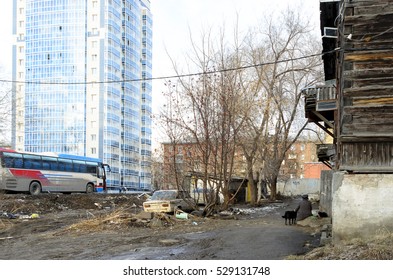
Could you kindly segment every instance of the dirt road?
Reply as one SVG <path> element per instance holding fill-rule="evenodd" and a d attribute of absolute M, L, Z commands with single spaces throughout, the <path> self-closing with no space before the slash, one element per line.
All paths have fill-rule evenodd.
<path fill-rule="evenodd" d="M 282 259 L 289 255 L 303 254 L 317 246 L 319 237 L 318 230 L 295 226 L 285 226 L 281 216 L 283 212 L 297 204 L 297 200 L 290 200 L 279 203 L 263 205 L 257 208 L 238 205 L 235 212 L 227 212 L 212 218 L 191 217 L 186 220 L 180 220 L 173 217 L 156 223 L 138 218 L 138 214 L 141 210 L 142 200 L 130 195 L 117 195 L 87 194 L 69 195 L 44 194 L 37 196 L 0 194 L 0 259 L 23 260 L 62 259 L 89 260 L 100 259 L 183 259 L 189 260 L 210 259 Z"/>

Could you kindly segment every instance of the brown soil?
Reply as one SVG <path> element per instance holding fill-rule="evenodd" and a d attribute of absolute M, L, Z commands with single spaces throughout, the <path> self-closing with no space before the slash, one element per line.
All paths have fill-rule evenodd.
<path fill-rule="evenodd" d="M 297 204 L 296 199 L 270 205 L 263 205 L 258 208 L 250 208 L 245 205 L 236 206 L 241 212 L 225 212 L 210 218 L 206 218 L 189 215 L 189 219 L 177 219 L 172 215 L 155 215 L 152 220 L 140 215 L 143 199 L 132 195 L 110 194 L 43 194 L 35 196 L 16 194 L 0 194 L 0 259 L 22 260 L 89 259 L 248 259 L 386 259 L 392 259 L 391 241 L 386 247 L 380 239 L 373 248 L 371 243 L 358 242 L 339 247 L 329 245 L 318 249 L 320 225 L 305 225 L 285 226 L 281 216 L 283 212 Z M 374 248 L 371 255 L 363 253 L 371 249 Z M 393 240 L 389 235 L 388 240 Z"/>

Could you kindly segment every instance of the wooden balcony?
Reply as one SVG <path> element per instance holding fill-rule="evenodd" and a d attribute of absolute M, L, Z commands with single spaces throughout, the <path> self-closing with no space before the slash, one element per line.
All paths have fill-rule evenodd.
<path fill-rule="evenodd" d="M 319 126 L 332 136 L 332 132 L 327 129 L 334 129 L 334 114 L 337 109 L 337 105 L 336 90 L 335 86 L 331 85 L 326 85 L 322 86 L 318 86 L 314 87 L 306 88 L 302 90 L 305 100 L 305 115 L 309 122 L 313 122 Z M 322 126 L 321 121 L 323 124 Z"/>
<path fill-rule="evenodd" d="M 335 150 L 335 145 L 333 144 L 317 144 L 317 153 L 318 159 L 321 163 L 322 162 L 330 168 L 332 168 L 332 162 L 334 162 L 334 157 L 336 153 Z"/>

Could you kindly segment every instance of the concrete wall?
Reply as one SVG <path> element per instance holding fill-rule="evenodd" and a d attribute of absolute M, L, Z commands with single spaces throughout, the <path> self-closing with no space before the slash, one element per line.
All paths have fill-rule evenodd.
<path fill-rule="evenodd" d="M 341 172 L 337 172 L 333 175 L 332 188 L 333 193 L 332 208 L 332 231 L 334 243 L 355 238 L 367 238 L 387 230 L 393 232 L 393 174 L 346 174 Z"/>
<path fill-rule="evenodd" d="M 320 179 L 288 179 L 290 180 L 278 182 L 277 187 L 277 191 L 281 193 L 282 195 L 287 196 L 298 196 L 303 194 L 307 194 L 311 197 L 309 198 L 312 199 L 319 200 L 320 186 Z"/>

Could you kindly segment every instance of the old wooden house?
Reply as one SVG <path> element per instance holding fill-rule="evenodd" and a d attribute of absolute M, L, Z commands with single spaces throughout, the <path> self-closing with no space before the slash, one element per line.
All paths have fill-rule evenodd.
<path fill-rule="evenodd" d="M 324 65 L 326 85 L 304 90 L 306 103 L 306 117 L 324 128 L 335 140 L 335 156 L 324 146 L 328 154 L 320 153 L 320 160 L 332 160 L 335 169 L 362 173 L 393 172 L 393 0 L 359 0 L 325 1 L 321 0 L 321 27 Z"/>
<path fill-rule="evenodd" d="M 336 128 L 338 169 L 356 172 L 393 172 L 393 47 L 393 2 L 389 0 L 359 1 L 346 1 L 341 1 L 338 21 L 338 45 L 340 49 L 337 64 L 337 74 L 338 106 Z"/>
<path fill-rule="evenodd" d="M 333 239 L 338 240 L 362 237 L 369 237 L 381 230 L 393 230 L 393 204 L 391 200 L 393 193 L 393 0 L 320 0 L 322 41 L 323 47 L 323 56 L 326 85 L 304 90 L 306 116 L 310 122 L 316 123 L 334 137 L 334 142 L 331 148 L 324 146 L 318 152 L 319 160 L 329 162 L 334 171 L 324 174 L 321 186 L 321 206 L 333 216 Z"/>

